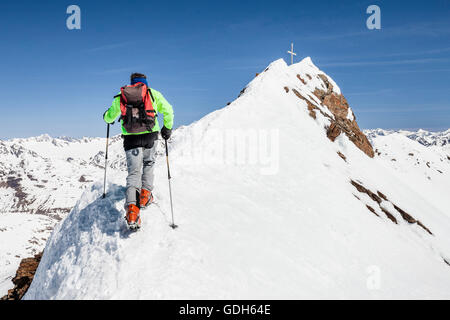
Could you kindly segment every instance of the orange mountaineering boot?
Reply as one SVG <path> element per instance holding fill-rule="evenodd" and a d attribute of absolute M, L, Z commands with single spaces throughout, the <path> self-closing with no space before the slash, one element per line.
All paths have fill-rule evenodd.
<path fill-rule="evenodd" d="M 143 208 L 147 207 L 149 205 L 153 202 L 153 197 L 152 192 L 145 189 L 141 189 L 140 198 L 140 207 Z"/>
<path fill-rule="evenodd" d="M 135 229 L 139 229 L 141 225 L 140 212 L 140 208 L 133 204 L 129 204 L 127 211 L 126 218 L 129 228 L 135 230 Z"/>

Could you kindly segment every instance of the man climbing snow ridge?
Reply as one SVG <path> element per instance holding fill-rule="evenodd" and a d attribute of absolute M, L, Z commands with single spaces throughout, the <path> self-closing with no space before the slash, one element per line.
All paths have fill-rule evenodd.
<path fill-rule="evenodd" d="M 127 178 L 125 210 L 128 226 L 132 229 L 137 229 L 141 226 L 140 209 L 152 204 L 153 198 L 152 191 L 154 187 L 154 175 L 153 170 L 156 154 L 156 146 L 155 142 L 158 138 L 158 133 L 160 129 L 156 113 L 162 113 L 164 124 L 161 130 L 161 136 L 166 140 L 170 138 L 174 118 L 173 109 L 161 93 L 149 87 L 145 74 L 133 73 L 130 78 L 132 84 L 121 88 L 121 92 L 115 96 L 111 107 L 104 113 L 103 118 L 106 123 L 113 123 L 120 114 L 123 142 L 126 155 L 128 174 Z"/>

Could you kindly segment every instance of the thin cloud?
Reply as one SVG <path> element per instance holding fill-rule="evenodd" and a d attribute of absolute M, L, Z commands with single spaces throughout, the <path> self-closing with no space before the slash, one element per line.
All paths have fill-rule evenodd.
<path fill-rule="evenodd" d="M 346 96 L 350 96 L 365 95 L 379 95 L 388 94 L 394 91 L 391 89 L 380 89 L 382 90 L 378 90 L 370 91 L 360 92 L 346 93 Z"/>
<path fill-rule="evenodd" d="M 446 62 L 450 61 L 449 59 L 445 58 L 425 58 L 423 59 L 408 59 L 400 60 L 378 61 L 367 61 L 345 62 L 338 62 L 321 64 L 322 67 L 348 67 L 369 66 L 397 65 L 418 64 L 423 64 L 437 62 Z"/>
<path fill-rule="evenodd" d="M 260 69 L 265 68 L 261 65 L 257 66 L 258 65 L 248 65 L 246 66 L 238 66 L 226 67 L 222 69 L 225 70 L 247 70 Z"/>
<path fill-rule="evenodd" d="M 447 47 L 443 48 L 439 48 L 423 51 L 415 51 L 417 52 L 411 51 L 403 52 L 389 53 L 378 55 L 365 55 L 366 58 L 376 59 L 380 59 L 392 57 L 402 57 L 413 56 L 434 55 L 446 53 L 450 53 L 450 47 Z M 344 62 L 349 59 L 356 59 L 361 57 L 361 55 L 345 55 L 347 56 L 342 56 L 341 61 Z M 321 59 L 321 61 L 332 61 L 329 63 L 339 62 L 335 60 L 330 60 L 326 58 L 325 59 Z"/>
<path fill-rule="evenodd" d="M 432 107 L 422 106 L 424 107 L 410 108 L 406 107 L 406 108 L 393 107 L 373 108 L 368 107 L 362 108 L 358 108 L 357 111 L 359 113 L 404 113 L 419 112 L 440 111 L 450 111 L 450 106 L 446 107 L 440 106 L 436 107 Z"/>
<path fill-rule="evenodd" d="M 304 37 L 304 39 L 313 40 L 328 40 L 358 37 L 370 35 L 376 35 L 384 37 L 393 37 L 412 36 L 416 37 L 420 36 L 429 37 L 433 37 L 446 36 L 450 35 L 450 24 L 446 21 L 443 22 L 433 23 L 418 23 L 396 26 L 382 26 L 380 30 L 374 30 L 364 29 L 357 31 L 329 34 L 315 34 Z"/>
<path fill-rule="evenodd" d="M 336 34 L 322 35 L 324 34 L 318 35 L 312 35 L 304 37 L 303 38 L 303 39 L 312 40 L 331 40 L 343 38 L 354 37 L 363 36 L 367 35 L 367 34 L 372 31 L 366 30 L 364 31 L 356 32 L 352 32 Z"/>
<path fill-rule="evenodd" d="M 380 73 L 391 74 L 413 73 L 430 73 L 446 72 L 450 72 L 450 68 L 442 68 L 438 69 L 420 69 L 400 70 L 396 70 L 380 71 Z M 378 71 L 371 71 L 376 73 Z"/>
<path fill-rule="evenodd" d="M 140 67 L 125 67 L 127 68 L 122 68 L 110 69 L 102 70 L 93 72 L 93 74 L 98 75 L 104 75 L 120 73 L 128 72 L 130 73 L 139 68 Z"/>
<path fill-rule="evenodd" d="M 108 45 L 99 46 L 97 47 L 84 50 L 84 52 L 89 52 L 89 53 L 101 51 L 110 50 L 127 46 L 134 43 L 130 42 L 121 42 L 123 43 L 106 44 Z"/>
<path fill-rule="evenodd" d="M 395 27 L 387 29 L 388 33 L 392 33 L 393 36 L 404 36 L 402 35 L 411 36 L 425 36 L 432 37 L 445 36 L 450 35 L 450 26 L 448 21 L 438 23 L 415 23 L 407 25 Z"/>
<path fill-rule="evenodd" d="M 398 53 L 394 53 L 383 55 L 385 57 L 404 56 L 413 55 L 419 55 L 438 54 L 443 53 L 450 52 L 450 47 L 445 47 L 447 48 L 440 48 L 431 50 L 414 52 L 409 51 L 409 52 Z"/>

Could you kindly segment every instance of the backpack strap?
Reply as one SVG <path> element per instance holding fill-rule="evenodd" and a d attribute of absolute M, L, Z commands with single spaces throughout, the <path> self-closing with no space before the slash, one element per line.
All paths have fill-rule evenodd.
<path fill-rule="evenodd" d="M 153 96 L 150 88 L 148 88 L 148 91 L 152 101 L 153 106 L 153 110 L 149 112 L 153 112 L 155 117 L 157 117 L 158 116 L 156 110 L 154 106 L 154 98 Z"/>
<path fill-rule="evenodd" d="M 148 91 L 150 95 L 152 102 L 153 104 L 154 102 L 154 97 L 153 96 L 150 88 L 148 88 Z"/>

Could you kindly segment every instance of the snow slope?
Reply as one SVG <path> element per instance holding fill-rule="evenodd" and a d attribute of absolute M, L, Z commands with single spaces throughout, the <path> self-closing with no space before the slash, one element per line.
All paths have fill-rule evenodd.
<path fill-rule="evenodd" d="M 327 129 L 332 114 L 314 95 L 313 90 L 324 85 L 321 80 L 324 75 L 308 58 L 297 64 L 288 67 L 283 60 L 275 61 L 248 85 L 238 99 L 229 105 L 174 133 L 170 152 L 175 216 L 179 229 L 169 229 L 170 215 L 167 179 L 164 158 L 160 157 L 156 164 L 156 204 L 143 211 L 143 229 L 137 233 L 127 231 L 123 217 L 124 187 L 125 173 L 118 173 L 111 177 L 108 197 L 101 200 L 102 186 L 98 182 L 85 192 L 69 215 L 55 229 L 48 242 L 34 280 L 25 299 L 236 299 L 365 298 L 450 298 L 450 267 L 444 260 L 450 261 L 450 221 L 446 199 L 438 195 L 431 198 L 417 190 L 414 184 L 378 157 L 370 158 L 353 144 L 346 135 L 340 134 L 333 143 L 327 137 Z M 315 119 L 308 113 L 307 102 L 294 94 L 293 88 L 321 110 Z M 337 94 L 341 90 L 327 77 Z M 346 117 L 354 118 L 350 109 Z"/>
<path fill-rule="evenodd" d="M 2 213 L 0 216 L 0 297 L 8 293 L 6 292 L 14 286 L 11 281 L 15 274 L 20 262 L 23 258 L 27 258 L 36 254 L 42 251 L 53 228 L 55 222 L 51 218 L 41 215 L 35 215 L 24 213 L 9 213 L 11 214 Z"/>
<path fill-rule="evenodd" d="M 450 216 L 450 199 L 448 191 L 450 190 L 450 152 L 444 151 L 442 147 L 434 145 L 427 147 L 399 133 L 394 133 L 389 135 L 376 137 L 372 139 L 372 143 L 379 153 L 377 159 L 382 165 L 392 168 L 396 177 L 403 181 L 406 184 L 410 184 L 417 191 L 435 206 L 439 207 L 440 210 Z"/>

